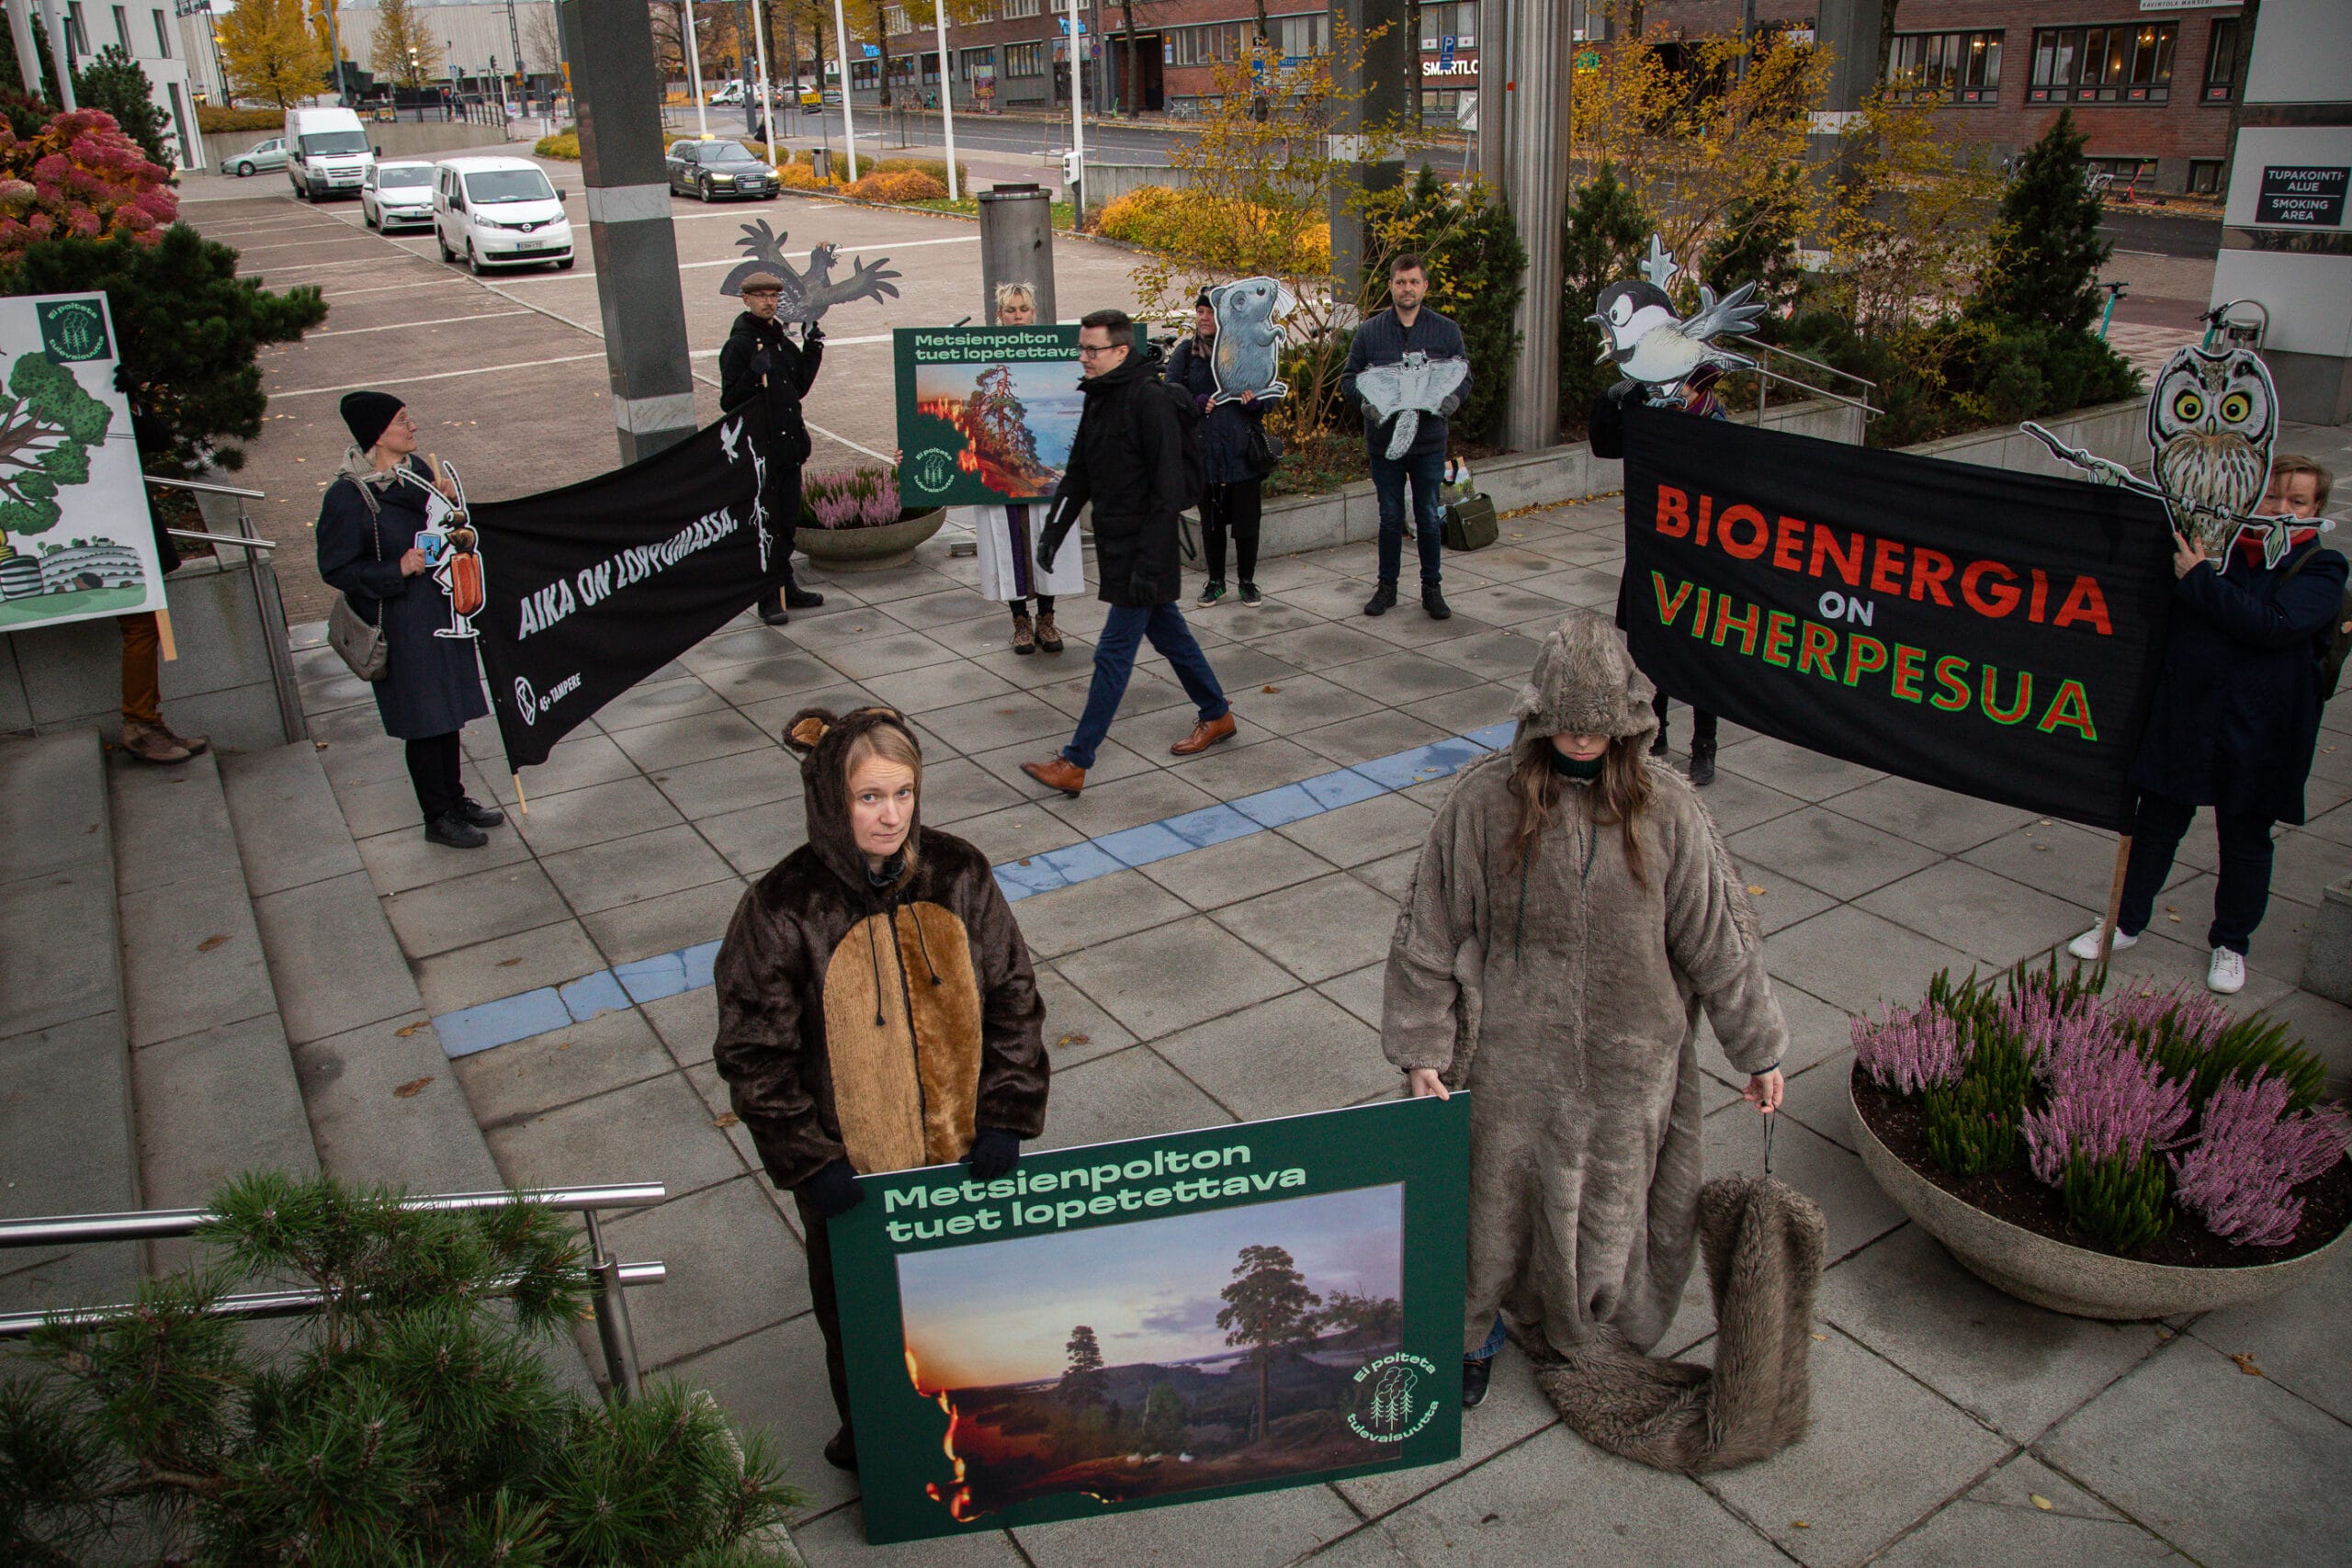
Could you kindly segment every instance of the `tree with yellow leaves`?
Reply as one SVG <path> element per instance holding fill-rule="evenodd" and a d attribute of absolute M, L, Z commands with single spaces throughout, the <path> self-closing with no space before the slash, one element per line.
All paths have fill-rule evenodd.
<path fill-rule="evenodd" d="M 371 39 L 371 65 L 377 75 L 398 82 L 401 86 L 414 89 L 439 76 L 444 51 L 428 24 L 413 11 L 407 0 L 379 0 L 378 21 Z"/>
<path fill-rule="evenodd" d="M 242 0 L 232 9 L 218 14 L 214 19 L 232 92 L 237 96 L 271 100 L 282 107 L 321 90 L 330 67 L 326 51 L 306 23 L 302 0 Z"/>

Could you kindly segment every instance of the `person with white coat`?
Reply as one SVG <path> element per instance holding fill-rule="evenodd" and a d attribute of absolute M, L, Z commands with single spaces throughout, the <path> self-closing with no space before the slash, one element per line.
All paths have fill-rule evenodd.
<path fill-rule="evenodd" d="M 977 543 L 979 592 L 984 598 L 1006 604 L 1012 615 L 1012 648 L 1016 654 L 1060 653 L 1065 646 L 1054 622 L 1057 596 L 1085 592 L 1084 567 L 1080 550 L 1064 551 L 1050 568 L 1039 565 L 1037 544 L 1049 509 L 1044 502 L 1034 504 L 988 505 L 950 508 L 949 520 L 970 528 Z M 997 325 L 1027 326 L 1037 324 L 1035 292 L 1026 285 L 1004 284 L 996 290 Z M 1034 622 L 1029 608 L 1033 595 L 1037 607 Z"/>

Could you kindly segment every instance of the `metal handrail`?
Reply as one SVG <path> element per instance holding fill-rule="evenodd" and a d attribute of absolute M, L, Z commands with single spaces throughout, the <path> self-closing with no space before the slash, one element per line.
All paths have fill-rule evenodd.
<path fill-rule="evenodd" d="M 626 1402 L 639 1389 L 639 1363 L 625 1293 L 627 1285 L 662 1282 L 667 1274 L 662 1262 L 622 1264 L 605 1244 L 598 1211 L 646 1207 L 667 1200 L 666 1183 L 654 1182 L 548 1189 L 405 1196 L 397 1201 L 406 1211 L 453 1213 L 495 1209 L 514 1201 L 582 1214 L 589 1251 L 588 1270 L 594 1282 L 591 1303 L 612 1388 Z M 216 1215 L 208 1209 L 178 1209 L 0 1220 L 0 1248 L 187 1238 Z M 208 1309 L 208 1315 L 254 1317 L 296 1315 L 322 1305 L 323 1295 L 315 1290 L 291 1289 L 220 1298 Z M 91 1322 L 135 1309 L 122 1304 L 55 1313 L 0 1314 L 0 1339 L 23 1337 L 48 1321 Z"/>
<path fill-rule="evenodd" d="M 1759 427 L 1766 414 L 1766 394 L 1770 382 L 1776 381 L 1799 389 L 1812 396 L 1860 410 L 1867 422 L 1883 414 L 1884 411 L 1868 402 L 1866 399 L 1857 399 L 1814 386 L 1759 366 L 1746 374 L 1754 374 L 1758 379 L 1758 412 Z"/>
<path fill-rule="evenodd" d="M 142 474 L 142 482 L 162 487 L 209 493 L 223 494 L 250 499 L 265 499 L 266 492 L 254 490 Z"/>
<path fill-rule="evenodd" d="M 1874 390 L 1878 390 L 1878 383 L 1838 367 L 1771 344 L 1751 341 L 1739 344 L 1743 351 L 1751 348 L 1783 357 L 1856 383 Z"/>
<path fill-rule="evenodd" d="M 227 545 L 250 550 L 273 551 L 278 547 L 277 542 L 254 537 L 219 535 L 198 531 L 172 528 L 165 531 L 173 538 Z"/>

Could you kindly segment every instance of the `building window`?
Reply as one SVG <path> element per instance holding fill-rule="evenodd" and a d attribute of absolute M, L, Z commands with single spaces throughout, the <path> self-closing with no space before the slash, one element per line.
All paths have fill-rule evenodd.
<path fill-rule="evenodd" d="M 1329 52 L 1330 45 L 1330 17 L 1328 11 L 1272 17 L 1269 19 L 1270 41 L 1285 60 L 1294 60 Z"/>
<path fill-rule="evenodd" d="M 1967 105 L 1997 103 L 2003 33 L 1999 31 L 1896 34 L 1889 54 L 1888 85 L 1897 101 L 1934 101 Z"/>
<path fill-rule="evenodd" d="M 87 30 L 80 0 L 69 0 L 66 17 L 67 43 L 68 52 L 76 57 L 94 52 L 90 48 Z"/>
<path fill-rule="evenodd" d="M 1167 35 L 1171 51 L 1167 62 L 1183 66 L 1197 66 L 1232 61 L 1239 57 L 1243 44 L 1243 25 L 1238 21 L 1174 28 Z"/>
<path fill-rule="evenodd" d="M 908 13 L 902 6 L 891 6 L 885 8 L 886 31 L 893 37 L 911 30 Z"/>
<path fill-rule="evenodd" d="M 164 12 L 160 10 L 151 12 L 156 36 L 159 58 L 168 60 L 174 58 L 170 41 L 170 36 Z"/>
<path fill-rule="evenodd" d="M 111 8 L 118 41 L 126 55 L 135 53 L 134 46 L 130 37 L 127 13 L 123 6 L 117 6 Z"/>
<path fill-rule="evenodd" d="M 2191 160 L 2186 187 L 2190 194 L 2219 195 L 2222 163 L 2218 160 Z"/>
<path fill-rule="evenodd" d="M 1437 52 L 1446 36 L 1453 36 L 1458 50 L 1476 47 L 1477 0 L 1453 0 L 1445 4 L 1424 4 L 1420 8 L 1421 50 L 1425 52 Z"/>
<path fill-rule="evenodd" d="M 2168 23 L 2122 23 L 2035 30 L 2031 103 L 2146 104 L 2167 102 L 2178 24 Z"/>
<path fill-rule="evenodd" d="M 2153 186 L 2158 167 L 2157 160 L 2152 157 L 2121 156 L 2086 158 L 2086 169 L 2095 189 L 2104 192 L 2118 186 L 2129 188 L 2143 179 Z"/>
<path fill-rule="evenodd" d="M 1010 77 L 1038 77 L 1045 74 L 1042 43 L 1037 42 L 1009 44 L 1005 49 L 1006 74 Z"/>
<path fill-rule="evenodd" d="M 1003 0 L 1001 14 L 1003 19 L 1009 20 L 1037 17 L 1041 11 L 1041 0 Z"/>
<path fill-rule="evenodd" d="M 879 79 L 879 65 L 877 61 L 853 61 L 852 65 L 852 79 L 853 90 L 864 90 L 875 88 Z"/>
<path fill-rule="evenodd" d="M 973 81 L 976 71 L 987 75 L 993 75 L 995 63 L 995 51 L 991 48 L 978 48 L 961 51 L 959 72 L 961 79 L 967 82 Z"/>
<path fill-rule="evenodd" d="M 2202 101 L 2208 103 L 2227 103 L 2233 97 L 2238 84 L 2241 22 L 2237 17 L 2215 21 L 2212 25 Z"/>

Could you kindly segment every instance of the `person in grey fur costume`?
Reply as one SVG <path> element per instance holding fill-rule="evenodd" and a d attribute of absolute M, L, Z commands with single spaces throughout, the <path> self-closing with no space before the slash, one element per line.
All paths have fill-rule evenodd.
<path fill-rule="evenodd" d="M 1765 969 L 1758 923 L 1716 826 L 1689 783 L 1644 755 L 1655 724 L 1652 684 L 1634 668 L 1621 633 L 1601 615 L 1576 609 L 1545 638 L 1520 702 L 1513 746 L 1465 769 L 1436 814 L 1396 929 L 1384 983 L 1383 1048 L 1419 1095 L 1473 1089 L 1464 1404 L 1476 1404 L 1508 1312 L 1528 1339 L 1564 1359 L 1602 1338 L 1645 1352 L 1665 1333 L 1695 1261 L 1701 1186 L 1702 1101 L 1694 1043 L 1702 1009 L 1733 1066 L 1752 1075 L 1745 1096 L 1768 1115 L 1779 1107 L 1787 1027 Z"/>

